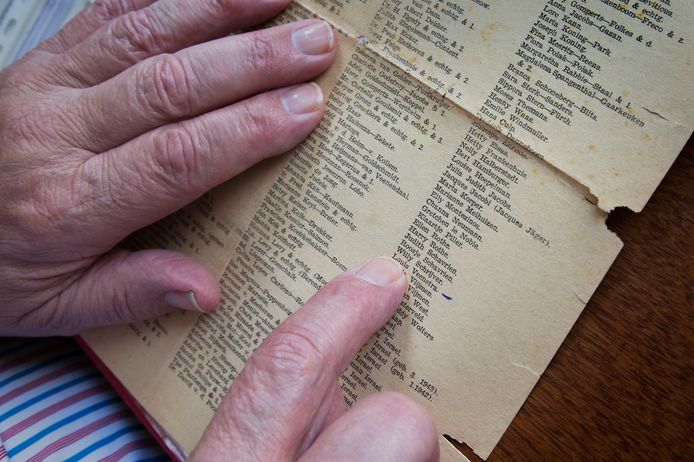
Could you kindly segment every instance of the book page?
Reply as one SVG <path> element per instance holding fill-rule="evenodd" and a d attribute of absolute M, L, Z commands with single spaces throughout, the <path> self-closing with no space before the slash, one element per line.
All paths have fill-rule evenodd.
<path fill-rule="evenodd" d="M 507 136 L 524 145 L 589 189 L 605 212 L 622 205 L 640 211 L 688 139 L 694 126 L 694 28 L 690 27 L 694 13 L 694 3 L 683 1 L 544 0 L 384 1 L 373 0 L 302 0 L 302 4 L 325 16 L 354 36 L 364 36 L 367 46 Z"/>
<path fill-rule="evenodd" d="M 130 237 L 127 241 L 128 246 L 134 250 L 142 248 L 165 248 L 181 252 L 199 260 L 215 275 L 220 279 L 243 232 L 236 215 L 248 215 L 257 208 L 262 197 L 248 193 L 262 186 L 265 177 L 255 170 L 267 171 L 280 166 L 282 159 L 270 159 L 231 182 L 226 183 L 209 192 L 188 206 Z M 94 342 L 105 349 L 103 359 L 107 357 L 109 367 L 119 372 L 118 377 L 134 396 L 142 402 L 147 402 L 148 397 L 158 393 L 156 386 L 157 378 L 166 367 L 183 338 L 188 335 L 197 315 L 188 311 L 176 311 L 155 319 L 122 326 L 97 329 L 81 336 L 90 343 Z M 94 352 L 102 352 L 101 347 Z"/>
<path fill-rule="evenodd" d="M 435 417 L 440 432 L 467 443 L 484 458 L 490 453 L 553 356 L 622 245 L 605 227 L 605 213 L 585 199 L 588 190 L 504 134 L 500 133 L 352 36 L 342 34 L 337 62 L 319 82 L 330 97 L 325 118 L 316 131 L 291 154 L 267 163 L 189 206 L 147 239 L 180 249 L 205 258 L 220 276 L 223 298 L 218 313 L 203 316 L 175 313 L 159 320 L 118 328 L 100 329 L 84 336 L 88 342 L 152 415 L 186 450 L 192 449 L 236 374 L 264 337 L 330 279 L 348 267 L 378 255 L 390 255 L 402 263 L 411 281 L 409 290 L 395 317 L 367 344 L 340 380 L 348 404 L 366 394 L 388 389 L 401 391 L 423 403 Z M 296 5 L 284 18 L 303 17 L 308 12 Z M 450 447 L 441 453 L 456 454 Z"/>

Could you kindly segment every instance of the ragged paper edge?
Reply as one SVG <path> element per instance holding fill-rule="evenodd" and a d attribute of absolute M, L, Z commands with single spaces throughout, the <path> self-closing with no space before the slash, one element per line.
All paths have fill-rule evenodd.
<path fill-rule="evenodd" d="M 585 190 L 584 197 L 599 209 L 608 214 L 617 207 L 626 207 L 637 213 L 642 211 L 648 201 L 674 162 L 676 157 L 672 159 L 659 180 L 654 184 L 653 189 L 647 197 L 639 198 L 630 198 L 633 200 L 621 200 L 613 198 L 609 195 L 596 192 L 598 185 L 594 187 L 558 167 L 555 162 L 548 160 L 538 152 L 520 141 L 506 135 L 496 127 L 480 119 L 470 110 L 448 96 L 446 88 L 439 90 L 428 82 L 420 79 L 417 75 L 396 61 L 391 59 L 381 51 L 377 44 L 372 44 L 366 37 L 355 30 L 350 29 L 347 24 L 338 24 L 328 17 L 324 16 L 303 1 L 299 0 L 298 4 L 312 15 L 331 24 L 338 31 L 357 42 L 360 46 L 364 46 L 420 83 L 472 118 L 487 126 L 495 132 L 534 155 L 545 164 L 565 177 L 570 179 Z M 645 107 L 641 107 L 648 113 L 678 127 L 688 129 L 685 125 L 678 121 L 675 121 Z M 681 152 L 686 144 L 686 137 L 677 151 Z"/>
<path fill-rule="evenodd" d="M 618 242 L 620 252 L 623 247 L 623 243 L 617 235 L 607 227 L 606 222 L 609 213 L 616 205 L 607 210 L 599 205 L 602 203 L 592 192 L 590 188 L 577 179 L 568 174 L 527 146 L 508 136 L 489 123 L 480 119 L 473 113 L 460 104 L 452 100 L 446 94 L 439 91 L 430 84 L 419 79 L 417 75 L 412 73 L 380 52 L 376 45 L 369 43 L 363 35 L 359 35 L 356 31 L 351 31 L 319 13 L 299 0 L 298 4 L 313 16 L 330 23 L 332 27 L 346 38 L 355 42 L 356 46 L 363 46 L 392 65 L 403 71 L 410 78 L 425 85 L 432 93 L 437 94 L 451 103 L 452 108 L 460 111 L 467 117 L 478 122 L 504 139 L 509 141 L 521 149 L 531 154 L 562 182 L 579 194 L 594 207 L 596 212 L 601 215 L 604 231 Z M 464 462 L 471 462 L 468 458 L 444 437 L 440 436 L 441 461 Z M 535 383 L 524 397 L 519 407 L 505 426 L 502 436 L 528 397 L 546 369 L 532 370 L 524 366 L 536 379 Z M 489 457 L 501 438 L 501 437 L 489 449 L 478 448 L 468 445 L 478 456 L 485 460 Z M 574 292 L 581 303 L 585 306 L 590 297 L 580 296 Z M 465 440 L 451 435 L 451 437 L 462 444 L 468 444 Z M 554 356 L 563 343 L 563 339 L 551 356 Z M 606 274 L 608 267 L 599 280 Z"/>
<path fill-rule="evenodd" d="M 464 455 L 452 444 L 444 437 L 440 435 L 439 439 L 440 457 L 440 462 L 472 462 Z"/>
<path fill-rule="evenodd" d="M 476 115 L 466 108 L 452 99 L 444 92 L 439 91 L 429 83 L 420 80 L 418 76 L 380 52 L 376 45 L 371 44 L 363 35 L 357 35 L 357 31 L 351 31 L 341 25 L 334 22 L 329 18 L 324 16 L 309 6 L 305 5 L 303 1 L 299 0 L 297 3 L 304 9 L 317 18 L 330 23 L 333 28 L 346 37 L 354 41 L 359 46 L 363 46 L 389 63 L 401 70 L 411 78 L 427 87 L 431 92 L 440 96 L 453 105 L 453 107 L 466 115 L 469 119 L 474 120 L 498 134 L 501 138 L 509 141 L 520 149 L 528 152 L 533 155 L 551 171 L 558 175 L 560 179 L 580 193 L 590 203 L 607 213 L 611 211 L 599 208 L 599 199 L 591 192 L 590 188 L 577 179 L 566 173 L 533 150 L 513 138 L 508 136 L 486 121 L 479 119 Z"/>
<path fill-rule="evenodd" d="M 359 46 L 363 46 L 389 63 L 402 71 L 411 78 L 427 87 L 431 92 L 440 96 L 448 102 L 456 109 L 460 111 L 470 119 L 478 122 L 490 130 L 498 134 L 500 138 L 506 140 L 533 155 L 540 163 L 545 165 L 549 171 L 553 172 L 559 179 L 583 196 L 585 200 L 604 213 L 604 222 L 606 222 L 608 215 L 614 208 L 624 206 L 639 213 L 645 204 L 638 206 L 638 210 L 626 204 L 609 203 L 608 207 L 604 206 L 606 199 L 601 199 L 593 193 L 589 185 L 585 185 L 582 181 L 567 173 L 533 149 L 513 138 L 505 134 L 496 127 L 481 119 L 472 112 L 448 96 L 446 91 L 441 92 L 427 82 L 421 80 L 418 76 L 380 52 L 379 48 L 367 40 L 365 36 L 361 35 L 355 30 L 351 30 L 348 25 L 337 24 L 328 17 L 324 16 L 313 8 L 305 4 L 303 0 L 297 0 L 299 5 L 313 16 L 329 23 L 336 30 L 347 38 L 352 40 Z M 619 237 L 605 225 L 605 230 L 610 234 L 618 238 Z M 686 145 L 686 140 L 680 150 Z"/>

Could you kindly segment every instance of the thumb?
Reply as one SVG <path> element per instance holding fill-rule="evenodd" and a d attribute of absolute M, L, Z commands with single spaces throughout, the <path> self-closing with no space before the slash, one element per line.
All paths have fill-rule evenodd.
<path fill-rule="evenodd" d="M 52 334 L 70 335 L 92 327 L 153 318 L 175 309 L 203 312 L 213 311 L 219 301 L 220 296 L 218 282 L 208 270 L 193 258 L 174 252 L 162 250 L 146 250 L 134 252 L 122 250 L 115 250 L 102 257 L 69 287 L 45 305 L 23 317 L 18 330 L 30 335 L 40 335 L 48 332 L 49 327 Z"/>

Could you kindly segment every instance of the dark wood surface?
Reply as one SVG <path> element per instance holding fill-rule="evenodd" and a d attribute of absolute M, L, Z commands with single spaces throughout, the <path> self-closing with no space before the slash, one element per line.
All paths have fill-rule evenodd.
<path fill-rule="evenodd" d="M 624 242 L 623 249 L 564 343 L 488 461 L 694 461 L 694 297 L 692 287 L 694 279 L 694 136 L 689 142 L 643 211 L 637 214 L 625 209 L 613 210 L 607 224 Z M 472 461 L 481 461 L 466 447 L 463 451 Z"/>

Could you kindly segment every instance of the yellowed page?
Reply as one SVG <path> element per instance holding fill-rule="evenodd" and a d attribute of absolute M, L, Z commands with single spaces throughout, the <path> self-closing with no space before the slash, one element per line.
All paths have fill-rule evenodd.
<path fill-rule="evenodd" d="M 397 389 L 423 402 L 435 417 L 441 431 L 467 443 L 486 458 L 535 384 L 619 250 L 621 242 L 604 228 L 605 213 L 587 201 L 588 190 L 550 164 L 561 165 L 544 150 L 545 161 L 475 118 L 462 101 L 444 98 L 373 43 L 361 46 L 350 36 L 343 36 L 337 65 L 320 81 L 330 96 L 329 110 L 319 129 L 292 154 L 267 164 L 226 185 L 185 209 L 143 240 L 181 250 L 202 258 L 220 278 L 224 296 L 220 313 L 210 316 L 176 313 L 156 321 L 92 332 L 84 337 L 154 418 L 187 450 L 192 449 L 229 384 L 261 339 L 323 284 L 346 267 L 380 254 L 395 256 L 406 267 L 412 286 L 398 314 L 361 352 L 341 381 L 348 402 L 379 389 Z M 594 145 L 612 133 L 629 129 L 601 125 L 601 133 L 587 132 Z M 338 17 L 342 29 L 356 35 L 362 25 Z M 364 11 L 377 14 L 379 5 L 367 1 Z M 307 13 L 296 6 L 287 17 L 303 17 Z M 485 63 L 476 62 L 468 72 L 484 72 Z M 470 101 L 491 94 L 466 92 Z M 475 85 L 494 83 L 491 73 Z M 441 453 L 451 455 L 450 444 Z"/>
<path fill-rule="evenodd" d="M 251 214 L 257 207 L 263 195 L 254 196 L 248 191 L 256 191 L 265 176 L 252 170 L 246 174 L 211 191 L 190 205 L 130 238 L 128 243 L 131 248 L 166 248 L 178 251 L 194 257 L 205 264 L 215 276 L 221 277 L 243 231 L 236 216 Z M 189 332 L 198 315 L 188 311 L 180 311 L 165 315 L 157 319 L 121 326 L 95 329 L 82 335 L 134 396 L 144 403 L 159 392 L 156 386 L 158 376 L 165 370 L 183 339 Z M 268 161 L 254 169 L 266 171 L 280 167 L 282 159 Z"/>
<path fill-rule="evenodd" d="M 640 212 L 689 137 L 694 126 L 694 27 L 694 2 L 683 1 L 549 0 L 468 0 L 450 1 L 416 0 L 389 1 L 371 0 L 300 0 L 304 4 L 356 36 L 365 36 L 368 46 L 471 113 L 518 141 L 582 184 L 588 187 L 604 211 L 623 205 Z"/>
<path fill-rule="evenodd" d="M 258 170 L 254 182 L 260 205 L 254 209 L 232 201 L 223 205 L 242 233 L 222 278 L 223 300 L 219 313 L 199 318 L 173 351 L 169 349 L 153 383 L 150 361 L 140 367 L 129 365 L 130 387 L 140 373 L 148 378 L 143 405 L 187 450 L 193 447 L 234 375 L 265 335 L 328 280 L 347 267 L 377 255 L 391 255 L 401 261 L 411 279 L 411 288 L 398 314 L 361 352 L 341 381 L 348 402 L 375 390 L 396 389 L 420 400 L 433 413 L 441 432 L 465 441 L 483 456 L 488 455 L 536 382 L 620 248 L 619 240 L 604 228 L 605 214 L 584 199 L 585 191 L 573 181 L 424 86 L 374 52 L 347 37 L 342 41 L 339 62 L 323 80 L 326 92 L 332 91 L 328 113 L 318 130 L 280 165 Z M 116 363 L 119 377 L 126 373 L 121 347 L 133 341 L 118 333 L 107 344 L 91 342 L 109 365 Z"/>
<path fill-rule="evenodd" d="M 471 462 L 463 455 L 449 442 L 442 437 L 439 438 L 440 456 L 440 462 Z"/>

